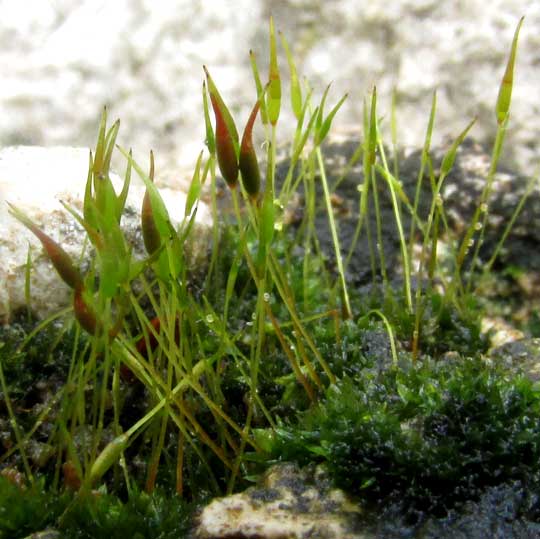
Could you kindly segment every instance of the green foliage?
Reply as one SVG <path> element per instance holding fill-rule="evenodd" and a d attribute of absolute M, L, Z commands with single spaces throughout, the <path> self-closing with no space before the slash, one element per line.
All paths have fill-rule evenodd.
<path fill-rule="evenodd" d="M 368 500 L 401 499 L 409 506 L 426 511 L 440 512 L 479 495 L 486 486 L 514 480 L 537 480 L 540 476 L 540 422 L 540 389 L 525 377 L 511 376 L 505 371 L 487 366 L 484 359 L 460 359 L 442 362 L 431 361 L 377 371 L 365 369 L 345 377 L 327 390 L 324 400 L 314 408 L 301 414 L 295 424 L 282 424 L 277 430 L 271 446 L 270 456 L 282 460 L 293 460 L 304 464 L 314 461 L 325 463 L 337 485 Z"/>
<path fill-rule="evenodd" d="M 21 488 L 0 475 L 0 539 L 18 539 L 46 529 L 55 529 L 59 531 L 62 538 L 121 539 L 128 537 L 136 539 L 176 539 L 187 534 L 191 526 L 191 520 L 194 507 L 178 497 L 162 491 L 157 491 L 151 495 L 141 492 L 132 492 L 128 501 L 124 502 L 117 497 L 103 492 L 96 492 L 83 497 L 75 497 L 72 493 L 66 492 L 58 494 L 44 488 L 42 481 L 29 488 Z"/>
<path fill-rule="evenodd" d="M 103 112 L 94 155 L 90 154 L 82 214 L 67 208 L 86 232 L 95 253 L 86 271 L 80 270 L 60 246 L 13 206 L 11 212 L 40 239 L 61 278 L 73 289 L 73 306 L 56 341 L 56 325 L 32 335 L 0 330 L 2 388 L 14 436 L 5 437 L 10 448 L 0 462 L 18 466 L 18 449 L 33 487 L 26 490 L 7 485 L 10 496 L 0 494 L 0 514 L 9 514 L 5 533 L 25 533 L 50 525 L 78 537 L 171 537 L 186 525 L 187 505 L 154 489 L 164 485 L 191 500 L 237 488 L 251 472 L 249 461 L 270 459 L 325 462 L 337 484 L 370 500 L 396 497 L 426 511 L 438 511 L 475 496 L 486 486 L 539 475 L 540 393 L 537 386 L 482 362 L 488 345 L 480 330 L 480 312 L 471 287 L 487 214 L 487 205 L 508 118 L 518 27 L 497 109 L 499 122 L 488 180 L 472 222 L 461 239 L 451 236 L 440 191 L 473 120 L 456 138 L 436 171 L 429 152 L 437 102 L 434 95 L 413 204 L 401 184 L 396 154 L 392 173 L 387 164 L 375 89 L 364 107 L 364 134 L 353 159 L 361 159 L 364 176 L 359 195 L 356 227 L 345 261 L 342 256 L 339 213 L 334 210 L 335 187 L 328 183 L 323 144 L 346 95 L 325 115 L 328 86 L 315 107 L 311 87 L 303 93 L 286 40 L 282 39 L 290 71 L 291 105 L 297 124 L 283 181 L 276 181 L 276 125 L 282 108 L 282 74 L 278 67 L 274 26 L 271 21 L 268 83 L 263 87 L 254 55 L 250 56 L 258 96 L 240 141 L 234 120 L 207 69 L 202 97 L 208 154 L 200 152 L 182 216 L 170 215 L 154 181 L 154 158 L 151 152 L 148 175 L 128 151 L 119 149 L 128 162 L 123 187 L 117 195 L 109 175 L 119 122 L 109 128 Z M 186 257 L 204 184 L 208 179 L 214 219 L 211 260 L 202 283 L 196 279 Z M 147 259 L 134 260 L 121 222 L 133 168 L 146 187 L 140 219 Z M 401 282 L 391 281 L 383 237 L 382 197 L 389 199 L 401 256 Z M 366 234 L 373 283 L 363 290 L 354 289 L 347 267 L 362 232 Z M 26 408 L 43 406 L 30 389 L 44 378 L 60 389 L 40 414 L 27 414 Z M 32 435 L 54 447 L 48 468 L 25 457 Z M 252 138 L 259 109 L 265 132 L 266 173 L 263 179 Z M 216 165 L 230 188 L 231 205 L 219 225 Z M 332 252 L 322 253 L 315 215 L 322 207 L 330 228 Z M 287 226 L 291 204 L 300 191 L 305 200 L 305 214 L 296 228 Z M 438 255 L 437 243 L 442 233 L 454 248 L 443 262 Z M 421 215 L 419 198 L 425 175 L 431 183 L 426 196 L 426 215 Z M 60 493 L 62 483 L 82 488 L 75 498 Z M 49 517 L 31 518 L 43 502 L 50 505 Z M 471 240 L 477 241 L 471 269 L 465 263 Z M 43 479 L 33 480 L 34 471 L 42 471 L 53 488 L 45 492 Z M 105 486 L 128 495 L 125 503 L 106 493 Z M 392 110 L 393 145 L 397 148 L 395 114 Z M 75 478 L 62 473 L 63 464 L 71 465 Z M 410 219 L 409 239 L 405 237 L 404 219 Z M 210 104 L 215 116 L 215 130 L 210 120 Z"/>
<path fill-rule="evenodd" d="M 77 342 L 75 336 L 75 331 L 61 331 L 62 328 L 54 324 L 43 328 L 39 331 L 33 332 L 36 326 L 35 321 L 21 318 L 9 325 L 0 326 L 0 360 L 5 371 L 7 382 L 11 396 L 18 399 L 25 395 L 32 386 L 40 379 L 54 379 L 58 383 L 65 380 L 68 372 L 71 358 L 76 346 L 79 353 L 83 354 L 85 340 Z M 34 403 L 25 401 L 25 407 L 31 407 Z"/>
<path fill-rule="evenodd" d="M 52 494 L 45 491 L 42 481 L 29 488 L 22 488 L 12 483 L 7 478 L 0 476 L 0 539 L 16 539 L 23 538 L 34 532 L 53 526 L 66 506 L 68 496 Z"/>
<path fill-rule="evenodd" d="M 185 536 L 190 530 L 193 507 L 178 497 L 164 492 L 155 491 L 151 496 L 143 492 L 132 493 L 128 501 L 124 503 L 114 496 L 102 493 L 98 493 L 86 499 L 77 499 L 67 510 L 62 519 L 61 529 L 66 537 L 72 537 L 94 539 L 123 539 L 127 537 L 138 539 L 149 539 L 153 538 L 174 539 Z"/>

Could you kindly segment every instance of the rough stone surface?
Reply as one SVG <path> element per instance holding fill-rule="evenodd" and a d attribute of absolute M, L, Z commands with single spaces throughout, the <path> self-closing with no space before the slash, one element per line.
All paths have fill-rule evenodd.
<path fill-rule="evenodd" d="M 438 106 L 434 144 L 444 136 L 458 134 L 472 117 L 479 117 L 472 134 L 477 140 L 492 140 L 495 130 L 494 106 L 515 26 L 522 15 L 526 16 L 520 37 L 507 156 L 525 172 L 533 171 L 539 156 L 540 123 L 538 49 L 540 41 L 540 3 L 527 0 L 494 0 L 487 6 L 484 0 L 445 2 L 426 0 L 365 1 L 351 0 L 212 0 L 176 0 L 162 3 L 149 0 L 59 0 L 47 2 L 40 0 L 2 0 L 0 65 L 4 80 L 0 89 L 0 145 L 29 144 L 91 145 L 102 105 L 109 104 L 112 116 L 122 118 L 121 144 L 134 147 L 136 157 L 155 149 L 158 175 L 168 166 L 191 169 L 204 140 L 201 99 L 202 65 L 207 64 L 240 125 L 246 121 L 255 96 L 247 54 L 251 47 L 257 54 L 263 75 L 267 68 L 268 19 L 270 12 L 292 46 L 300 76 L 308 79 L 318 100 L 327 84 L 332 82 L 329 105 L 348 91 L 350 96 L 335 120 L 338 129 L 360 131 L 363 98 L 376 84 L 383 130 L 388 128 L 390 94 L 397 87 L 400 145 L 417 148 L 423 140 L 433 89 L 438 88 Z M 293 122 L 292 114 L 283 108 L 278 135 L 285 137 Z M 280 50 L 284 81 L 284 99 L 288 101 L 287 61 Z"/>
<path fill-rule="evenodd" d="M 502 363 L 505 367 L 524 374 L 530 378 L 534 382 L 540 382 L 540 338 L 535 338 L 531 339 L 523 339 L 507 343 L 493 350 L 490 355 L 490 360 Z"/>
<path fill-rule="evenodd" d="M 458 236 L 464 234 L 478 205 L 480 195 L 485 185 L 490 164 L 490 150 L 471 139 L 466 139 L 458 149 L 452 170 L 444 182 L 441 194 L 449 226 Z M 330 186 L 341 180 L 334 199 L 334 212 L 339 222 L 339 237 L 343 252 L 347 253 L 355 233 L 359 212 L 359 188 L 364 182 L 361 160 L 349 167 L 350 160 L 361 141 L 350 137 L 331 141 L 324 149 L 327 176 Z M 535 274 L 540 266 L 540 182 L 536 181 L 502 249 L 494 268 L 500 268 L 510 264 L 523 270 L 523 276 Z M 521 198 L 527 189 L 530 178 L 500 166 L 494 177 L 492 193 L 488 201 L 488 219 L 480 256 L 481 261 L 488 262 Z M 390 278 L 398 276 L 401 267 L 399 238 L 392 201 L 387 187 L 382 178 L 379 184 L 379 202 L 381 218 L 382 241 L 386 259 L 386 265 Z M 366 225 L 356 246 L 349 268 L 349 279 L 357 285 L 363 285 L 371 281 L 371 273 Z M 420 165 L 421 151 L 413 151 L 399 156 L 399 179 L 409 200 L 413 204 Z M 321 244 L 331 263 L 334 258 L 333 247 L 326 214 L 322 209 L 315 217 L 315 226 Z M 432 201 L 432 190 L 427 172 L 423 179 L 419 198 L 418 213 L 423 220 L 427 219 Z M 448 141 L 445 145 L 433 148 L 431 154 L 435 177 L 438 177 L 440 164 L 449 146 Z M 289 222 L 299 222 L 303 215 L 303 200 L 301 195 L 288 215 Z M 369 214 L 371 233 L 375 237 L 377 227 L 374 207 L 370 196 L 370 207 Z M 410 225 L 409 213 L 404 207 L 402 214 L 404 231 L 408 233 Z M 533 296 L 537 289 L 530 283 L 535 281 L 531 278 L 525 281 L 529 286 L 521 285 L 525 294 L 529 290 Z M 289 165 L 284 161 L 277 172 L 278 180 L 284 178 Z M 317 188 L 321 192 L 319 200 L 322 200 L 322 190 L 316 181 Z"/>
<path fill-rule="evenodd" d="M 269 469 L 260 485 L 248 489 L 242 493 L 215 500 L 202 510 L 195 536 L 200 539 L 224 539 L 228 538 L 261 539 L 298 539 L 307 538 L 366 539 L 374 536 L 361 531 L 361 508 L 351 502 L 341 490 L 330 488 L 328 481 L 321 472 L 313 474 L 289 464 L 281 464 Z"/>
<path fill-rule="evenodd" d="M 524 338 L 524 333 L 517 329 L 500 317 L 491 317 L 488 315 L 483 317 L 481 323 L 481 331 L 485 334 L 489 334 L 489 343 L 491 348 L 495 348 L 503 345 L 507 343 L 515 342 Z"/>
<path fill-rule="evenodd" d="M 6 200 L 21 209 L 39 226 L 56 241 L 60 243 L 76 261 L 81 254 L 83 241 L 86 236 L 82 229 L 61 205 L 60 200 L 81 211 L 88 166 L 88 150 L 81 148 L 59 147 L 52 148 L 32 147 L 13 147 L 0 150 L 0 321 L 6 323 L 13 312 L 25 305 L 25 271 L 29 244 L 32 248 L 31 309 L 41 319 L 69 303 L 70 291 L 58 276 L 42 249 L 40 241 L 8 212 Z M 133 242 L 135 253 L 143 254 L 140 231 L 140 209 L 144 193 L 143 185 L 134 172 L 122 223 L 127 238 Z M 179 222 L 184 214 L 185 190 L 165 188 L 159 190 L 174 221 Z M 207 227 L 211 222 L 210 211 L 201 201 L 196 218 L 200 226 Z M 118 193 L 123 181 L 114 174 L 112 178 Z"/>

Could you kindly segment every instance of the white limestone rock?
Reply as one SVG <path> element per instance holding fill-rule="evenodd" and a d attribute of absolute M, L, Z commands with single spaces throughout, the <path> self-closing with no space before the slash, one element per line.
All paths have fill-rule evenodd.
<path fill-rule="evenodd" d="M 361 511 L 360 507 L 347 498 L 343 491 L 331 487 L 323 472 L 319 469 L 313 474 L 306 470 L 300 470 L 293 464 L 281 464 L 273 467 L 266 473 L 260 485 L 248 488 L 245 492 L 212 501 L 201 513 L 195 536 L 200 539 L 224 539 L 241 537 L 247 539 L 298 539 L 310 537 L 349 539 L 369 539 L 374 536 L 363 529 L 360 517 Z"/>
<path fill-rule="evenodd" d="M 540 156 L 540 137 L 538 48 L 540 43 L 540 3 L 529 0 L 476 0 L 446 2 L 431 0 L 331 0 L 232 0 L 156 2 L 152 0 L 61 0 L 46 2 L 39 0 L 3 0 L 0 24 L 1 111 L 0 144 L 63 144 L 88 145 L 93 139 L 100 108 L 104 103 L 122 122 L 123 145 L 133 147 L 137 155 L 153 147 L 158 157 L 158 171 L 166 165 L 191 167 L 205 137 L 201 103 L 202 65 L 207 64 L 224 98 L 240 126 L 246 122 L 256 94 L 247 55 L 251 47 L 257 55 L 262 77 L 266 74 L 268 58 L 268 22 L 270 11 L 289 42 L 301 77 L 307 77 L 317 101 L 328 83 L 333 82 L 327 105 L 333 105 L 346 91 L 350 94 L 335 119 L 336 128 L 361 136 L 363 98 L 376 84 L 382 129 L 389 130 L 391 89 L 397 89 L 399 145 L 415 148 L 423 144 L 433 89 L 438 88 L 438 106 L 433 144 L 438 144 L 447 136 L 457 136 L 473 116 L 478 118 L 471 135 L 482 141 L 494 139 L 495 125 L 494 105 L 516 23 L 525 14 L 517 58 L 511 120 L 507 134 L 506 155 L 524 172 L 533 172 Z M 288 68 L 283 52 L 279 46 L 284 98 L 279 124 L 279 140 L 286 142 L 295 120 L 288 106 Z M 100 40 L 95 40 L 95 29 L 100 28 Z"/>
<path fill-rule="evenodd" d="M 0 323 L 8 323 L 13 312 L 25 305 L 25 271 L 29 244 L 32 248 L 31 298 L 31 309 L 40 319 L 57 311 L 70 302 L 70 290 L 61 280 L 45 255 L 39 240 L 8 212 L 7 201 L 21 209 L 45 232 L 62 245 L 76 261 L 81 254 L 82 242 L 86 236 L 82 229 L 61 205 L 61 200 L 80 211 L 87 177 L 89 150 L 84 148 L 56 147 L 51 148 L 18 146 L 0 149 Z M 128 238 L 133 238 L 135 250 L 142 252 L 142 238 L 140 232 L 140 209 L 144 193 L 144 185 L 133 172 L 122 224 Z M 167 188 L 160 191 L 172 219 L 178 221 L 183 217 L 186 195 L 185 191 Z M 196 223 L 204 230 L 211 225 L 211 216 L 207 206 L 200 201 L 196 219 Z M 114 174 L 112 179 L 118 193 L 121 188 L 122 179 Z M 204 239 L 205 234 L 196 236 Z"/>

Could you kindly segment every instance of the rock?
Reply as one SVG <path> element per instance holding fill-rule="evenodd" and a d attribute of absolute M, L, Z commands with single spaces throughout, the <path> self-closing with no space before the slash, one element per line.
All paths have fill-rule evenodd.
<path fill-rule="evenodd" d="M 519 340 L 507 343 L 491 351 L 490 356 L 490 360 L 504 365 L 504 367 L 518 373 L 522 373 L 536 383 L 540 382 L 540 338 L 533 338 Z"/>
<path fill-rule="evenodd" d="M 50 529 L 39 532 L 34 533 L 24 538 L 25 539 L 59 539 L 61 536 L 60 532 L 56 530 Z"/>
<path fill-rule="evenodd" d="M 252 487 L 241 493 L 212 501 L 201 513 L 195 536 L 200 539 L 225 539 L 229 538 L 258 539 L 299 539 L 308 537 L 350 539 L 367 539 L 374 536 L 362 531 L 360 506 L 356 505 L 339 489 L 331 488 L 327 478 L 319 469 L 313 473 L 305 469 L 301 470 L 293 464 L 279 464 L 269 469 L 258 486 Z"/>
<path fill-rule="evenodd" d="M 0 149 L 0 322 L 6 323 L 16 310 L 26 305 L 25 292 L 25 271 L 29 244 L 32 249 L 32 268 L 30 286 L 32 312 L 42 319 L 70 303 L 70 291 L 60 278 L 45 255 L 38 239 L 8 212 L 6 200 L 21 209 L 55 240 L 76 260 L 80 257 L 85 234 L 82 229 L 61 205 L 61 200 L 81 211 L 88 166 L 88 150 L 82 148 L 60 147 L 49 148 L 20 146 Z M 134 173 L 122 222 L 127 238 L 134 244 L 134 253 L 142 257 L 143 251 L 140 229 L 140 209 L 144 192 L 142 181 Z M 183 217 L 186 193 L 176 188 L 159 189 L 172 219 L 178 221 Z M 210 212 L 204 203 L 200 201 L 196 221 L 201 228 L 207 228 L 211 222 Z M 123 180 L 113 174 L 112 179 L 118 193 Z"/>
<path fill-rule="evenodd" d="M 445 180 L 441 194 L 450 228 L 459 236 L 463 236 L 471 220 L 487 177 L 490 161 L 490 152 L 484 146 L 469 138 L 465 140 L 458 150 L 452 171 Z M 355 233 L 359 214 L 359 188 L 364 182 L 361 160 L 351 168 L 346 167 L 360 144 L 360 140 L 350 137 L 339 139 L 335 136 L 323 149 L 329 185 L 333 185 L 340 179 L 334 211 L 339 227 L 339 238 L 343 254 L 347 253 Z M 535 274 L 540 266 L 540 183 L 536 182 L 522 209 L 494 267 L 498 268 L 508 264 L 521 268 L 525 274 Z M 489 201 L 488 222 L 480 255 L 481 260 L 488 261 L 528 185 L 529 178 L 501 166 L 495 175 L 492 192 Z M 379 200 L 382 236 L 387 269 L 390 278 L 397 276 L 401 268 L 399 238 L 393 206 L 387 186 L 382 179 L 379 183 Z M 370 283 L 371 273 L 366 225 L 365 224 L 350 263 L 348 277 L 356 286 Z M 399 179 L 409 200 L 413 203 L 422 153 L 418 150 L 399 156 Z M 327 216 L 321 204 L 321 209 L 315 217 L 315 228 L 322 247 L 331 264 L 335 258 Z M 423 179 L 417 213 L 426 221 L 432 200 L 432 193 L 429 179 L 426 175 Z M 433 147 L 431 153 L 435 176 L 439 173 L 438 167 L 450 145 Z M 294 207 L 286 212 L 290 222 L 299 222 L 303 215 L 303 196 L 296 199 Z M 370 196 L 369 218 L 371 233 L 375 238 L 377 227 L 373 202 Z M 401 214 L 407 241 L 410 224 L 409 212 L 403 206 Z M 278 164 L 277 181 L 282 181 L 289 167 L 288 160 Z M 316 180 L 317 200 L 322 200 L 322 189 Z"/>
<path fill-rule="evenodd" d="M 524 338 L 523 332 L 518 330 L 500 317 L 483 316 L 481 322 L 481 332 L 489 335 L 489 343 L 492 348 L 500 347 L 505 344 L 517 341 Z"/>
<path fill-rule="evenodd" d="M 529 0 L 493 0 L 487 10 L 484 1 L 446 2 L 431 0 L 366 1 L 359 10 L 357 0 L 280 0 L 245 0 L 204 2 L 135 0 L 95 1 L 64 0 L 55 2 L 5 0 L 0 31 L 0 60 L 3 82 L 0 92 L 1 125 L 0 144 L 54 144 L 87 145 L 92 141 L 100 108 L 105 103 L 122 121 L 123 146 L 133 147 L 137 156 L 151 147 L 156 151 L 158 170 L 166 163 L 191 167 L 205 138 L 201 102 L 202 64 L 209 66 L 224 98 L 242 126 L 245 122 L 256 94 L 249 65 L 248 50 L 255 49 L 262 76 L 266 75 L 268 54 L 268 21 L 270 12 L 290 43 L 301 79 L 305 76 L 318 100 L 327 84 L 332 83 L 328 105 L 346 93 L 350 94 L 334 121 L 339 128 L 361 132 L 363 98 L 376 84 L 382 128 L 388 128 L 391 92 L 396 87 L 398 100 L 398 132 L 401 146 L 416 147 L 422 145 L 433 91 L 438 87 L 438 103 L 433 144 L 448 134 L 457 135 L 472 117 L 479 118 L 472 134 L 481 140 L 493 139 L 495 129 L 494 106 L 516 24 L 522 15 L 526 15 L 519 41 L 507 155 L 525 171 L 531 172 L 538 162 L 540 130 L 537 90 L 540 78 L 538 59 L 540 7 Z M 294 117 L 285 105 L 279 121 L 279 139 L 292 129 Z M 283 77 L 284 105 L 288 102 L 287 61 L 278 46 Z M 102 38 L 96 42 L 94 29 L 99 28 Z"/>

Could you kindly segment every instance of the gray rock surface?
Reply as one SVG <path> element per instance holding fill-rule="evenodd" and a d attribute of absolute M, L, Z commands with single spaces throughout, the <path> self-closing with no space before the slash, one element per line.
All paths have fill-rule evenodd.
<path fill-rule="evenodd" d="M 490 149 L 470 139 L 466 139 L 458 150 L 452 170 L 445 180 L 441 192 L 444 208 L 450 228 L 459 237 L 464 235 L 478 204 L 478 200 L 485 185 L 490 163 Z M 353 238 L 359 215 L 359 187 L 364 181 L 361 161 L 349 168 L 349 162 L 360 142 L 352 137 L 341 140 L 331 141 L 324 149 L 326 168 L 329 184 L 333 185 L 341 179 L 334 201 L 334 212 L 339 222 L 339 236 L 343 253 L 347 253 Z M 511 264 L 529 274 L 535 274 L 540 266 L 540 181 L 536 180 L 530 193 L 500 253 L 495 269 Z M 492 193 L 488 201 L 488 219 L 480 255 L 481 260 L 485 262 L 490 258 L 514 211 L 527 188 L 530 178 L 501 166 L 495 174 Z M 386 266 L 390 278 L 399 276 L 401 270 L 399 238 L 393 206 L 386 184 L 381 180 L 379 184 L 379 201 L 381 217 L 382 241 L 386 259 Z M 350 262 L 348 277 L 354 284 L 361 285 L 370 282 L 371 274 L 367 234 L 364 228 Z M 399 157 L 399 179 L 411 205 L 414 200 L 422 152 L 418 150 Z M 328 226 L 328 219 L 323 208 L 322 191 L 317 181 L 316 186 L 320 190 L 321 210 L 315 218 L 315 225 L 320 242 L 331 264 L 335 259 L 332 242 Z M 423 221 L 427 218 L 432 200 L 432 190 L 427 172 L 423 179 L 418 208 L 418 212 Z M 432 148 L 431 153 L 435 175 L 438 176 L 440 164 L 449 147 L 448 142 L 441 146 Z M 303 215 L 303 202 L 300 196 L 298 207 L 293 209 L 291 220 L 299 222 Z M 370 224 L 372 235 L 376 235 L 376 226 L 374 206 L 370 196 Z M 408 235 L 410 225 L 409 212 L 403 206 L 402 215 L 404 232 Z M 283 161 L 278 170 L 277 178 L 284 178 L 289 163 Z M 537 289 L 528 280 L 531 295 L 535 295 Z"/>
<path fill-rule="evenodd" d="M 13 147 L 0 149 L 0 323 L 9 321 L 11 314 L 26 304 L 25 291 L 25 272 L 28 248 L 32 246 L 31 299 L 31 309 L 41 319 L 69 304 L 70 291 L 57 274 L 43 251 L 39 240 L 8 212 L 7 201 L 21 209 L 45 232 L 62 245 L 75 261 L 79 259 L 86 234 L 62 206 L 60 200 L 81 211 L 88 166 L 88 150 L 83 148 L 59 147 L 52 148 L 32 147 Z M 122 222 L 127 238 L 132 240 L 136 254 L 143 255 L 142 239 L 140 232 L 140 209 L 144 193 L 143 183 L 132 173 L 132 181 Z M 179 223 L 184 214 L 186 191 L 181 187 L 175 189 L 167 188 L 159 189 L 172 219 Z M 205 204 L 200 202 L 196 218 L 200 227 L 208 227 L 211 222 L 210 212 Z M 112 179 L 118 193 L 123 181 L 114 174 Z"/>
<path fill-rule="evenodd" d="M 120 143 L 135 148 L 135 156 L 156 150 L 158 178 L 168 168 L 188 176 L 204 140 L 201 99 L 202 65 L 207 64 L 240 125 L 245 121 L 255 96 L 248 59 L 250 47 L 257 53 L 262 72 L 266 73 L 269 14 L 291 43 L 301 76 L 307 77 L 317 100 L 328 83 L 333 81 L 329 104 L 348 91 L 349 98 L 335 120 L 338 130 L 360 132 L 363 97 L 377 84 L 383 129 L 388 130 L 390 93 L 397 86 L 399 106 L 398 118 L 401 147 L 417 148 L 423 139 L 433 88 L 438 87 L 439 103 L 434 144 L 448 134 L 456 135 L 474 115 L 479 119 L 471 135 L 480 141 L 493 139 L 495 128 L 493 109 L 515 26 L 520 16 L 525 15 L 517 61 L 512 120 L 508 134 L 507 158 L 527 173 L 539 158 L 540 122 L 538 92 L 540 81 L 537 53 L 540 42 L 540 3 L 526 0 L 493 0 L 488 6 L 483 0 L 455 1 L 417 0 L 372 1 L 362 0 L 280 0 L 234 0 L 153 2 L 149 0 L 57 0 L 53 2 L 3 0 L 0 27 L 0 67 L 4 77 L 0 92 L 0 146 L 17 144 L 90 146 L 102 106 L 108 104 L 112 114 L 123 121 Z M 293 119 L 284 109 L 280 122 L 280 139 L 285 141 Z M 285 77 L 286 60 L 280 52 Z M 284 97 L 288 94 L 285 80 Z"/>
<path fill-rule="evenodd" d="M 523 339 L 507 343 L 493 350 L 490 354 L 490 359 L 495 362 L 504 365 L 505 367 L 518 373 L 522 373 L 536 383 L 540 382 L 540 338 L 535 338 L 531 339 Z"/>

